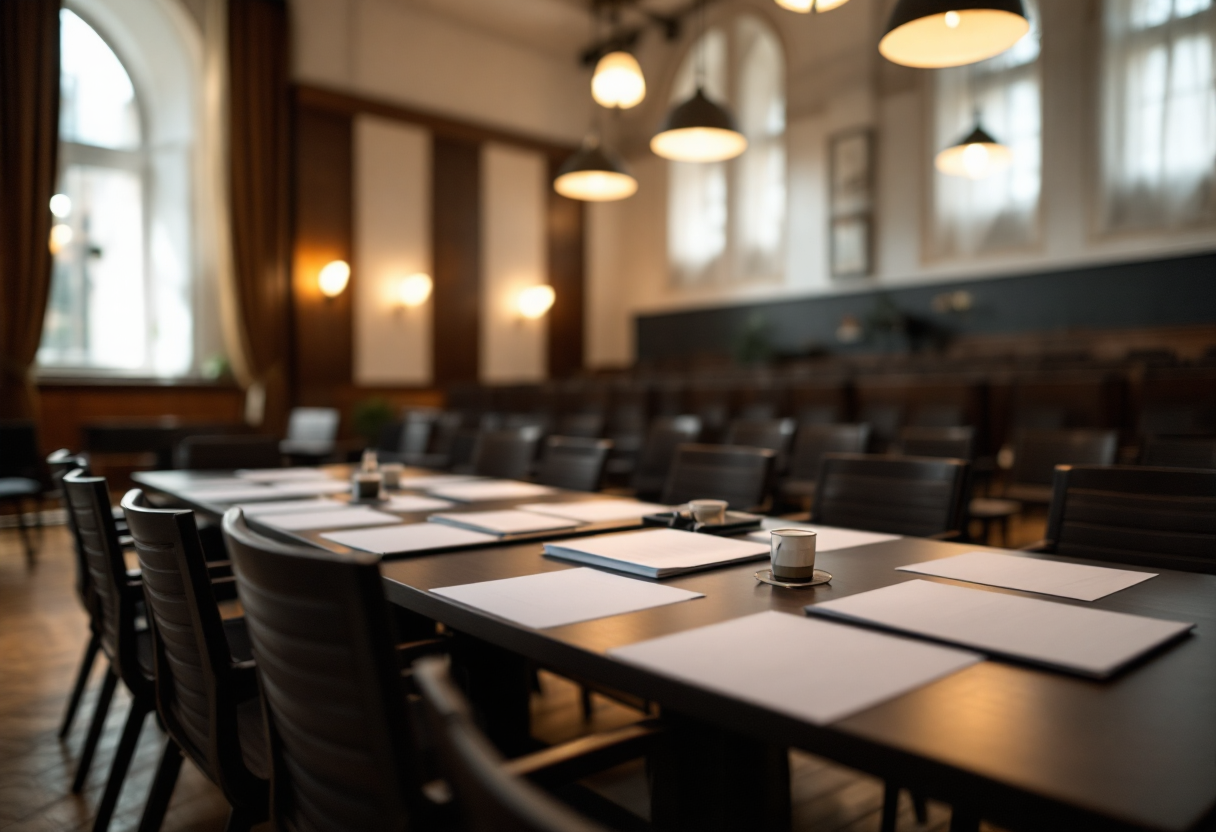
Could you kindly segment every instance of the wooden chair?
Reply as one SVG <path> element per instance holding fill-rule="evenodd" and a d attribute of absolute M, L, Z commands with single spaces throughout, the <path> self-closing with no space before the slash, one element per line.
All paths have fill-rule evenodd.
<path fill-rule="evenodd" d="M 966 513 L 966 491 L 969 463 L 963 460 L 919 457 L 890 457 L 874 455 L 825 454 L 814 500 L 812 517 L 815 522 L 828 525 L 911 536 L 945 539 L 959 536 L 963 529 Z"/>
<path fill-rule="evenodd" d="M 787 464 L 796 425 L 792 418 L 742 418 L 731 421 L 725 438 L 725 444 L 767 448 L 776 453 L 775 470 L 779 473 L 783 472 Z"/>
<path fill-rule="evenodd" d="M 696 442 L 701 432 L 701 420 L 696 416 L 682 415 L 656 418 L 649 430 L 634 471 L 632 485 L 638 496 L 647 499 L 655 498 L 663 491 L 678 445 Z"/>
<path fill-rule="evenodd" d="M 1045 540 L 1031 549 L 1060 555 L 1144 566 L 1216 574 L 1216 470 L 1192 470 L 1138 466 L 1059 465 L 1054 472 L 1053 493 Z"/>
<path fill-rule="evenodd" d="M 768 448 L 756 448 L 743 446 L 684 444 L 677 447 L 674 461 L 662 494 L 662 503 L 669 505 L 685 503 L 693 499 L 721 499 L 727 501 L 732 510 L 758 510 L 766 501 L 771 482 L 776 453 Z"/>
<path fill-rule="evenodd" d="M 599 490 L 607 460 L 614 444 L 609 440 L 560 436 L 551 436 L 546 440 L 544 453 L 537 472 L 537 481 L 543 484 L 571 490 L 592 492 Z"/>
<path fill-rule="evenodd" d="M 244 468 L 280 468 L 283 463 L 278 440 L 270 436 L 212 435 L 185 437 L 175 448 L 174 457 L 175 468 L 189 470 L 232 470 Z"/>
<path fill-rule="evenodd" d="M 1180 436 L 1151 436 L 1146 438 L 1141 452 L 1140 463 L 1147 466 L 1204 469 L 1216 469 L 1216 438 Z"/>
<path fill-rule="evenodd" d="M 472 472 L 476 475 L 518 480 L 526 478 L 531 471 L 542 430 L 534 425 L 485 431 L 479 433 L 472 454 Z"/>
<path fill-rule="evenodd" d="M 1017 433 L 1013 446 L 1014 460 L 1004 497 L 1026 503 L 1048 504 L 1052 498 L 1053 471 L 1056 465 L 1065 464 L 1109 465 L 1114 463 L 1117 450 L 1117 433 L 1112 430 L 1022 430 Z"/>
<path fill-rule="evenodd" d="M 863 453 L 868 449 L 870 429 L 867 424 L 834 424 L 802 423 L 798 427 L 787 478 L 779 486 L 779 496 L 790 502 L 799 504 L 803 510 L 808 510 L 813 499 L 824 455 L 828 453 Z"/>
<path fill-rule="evenodd" d="M 27 560 L 31 566 L 35 562 L 42 532 L 41 503 L 44 490 L 36 428 L 32 421 L 6 421 L 0 423 L 0 503 L 10 504 L 14 509 Z M 27 525 L 25 512 L 27 500 L 33 500 L 35 511 L 35 539 Z"/>

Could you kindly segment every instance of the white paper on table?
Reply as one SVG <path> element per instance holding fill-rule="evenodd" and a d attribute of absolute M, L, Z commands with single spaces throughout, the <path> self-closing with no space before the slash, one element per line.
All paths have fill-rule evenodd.
<path fill-rule="evenodd" d="M 603 535 L 545 544 L 545 553 L 557 558 L 658 578 L 709 567 L 747 561 L 770 556 L 770 544 L 669 529 L 654 529 L 636 533 Z"/>
<path fill-rule="evenodd" d="M 565 570 L 463 585 L 431 589 L 432 592 L 523 625 L 539 629 L 559 626 L 662 606 L 705 596 L 699 593 L 611 574 L 588 568 L 575 568 Z"/>
<path fill-rule="evenodd" d="M 392 554 L 494 542 L 499 539 L 495 536 L 444 525 L 424 522 L 411 524 L 402 524 L 369 529 L 321 534 L 321 537 L 348 547 L 378 554 Z"/>
<path fill-rule="evenodd" d="M 816 552 L 818 553 L 884 542 L 899 539 L 898 535 L 797 522 L 783 521 L 778 518 L 764 518 L 761 523 L 763 531 L 750 533 L 747 537 L 758 542 L 770 543 L 771 537 L 770 532 L 775 529 L 792 528 L 812 530 L 816 532 Z"/>
<path fill-rule="evenodd" d="M 319 479 L 317 480 L 281 482 L 271 484 L 271 488 L 281 497 L 288 496 L 316 496 L 351 492 L 353 486 L 349 481 L 329 479 Z"/>
<path fill-rule="evenodd" d="M 393 495 L 380 507 L 386 510 L 401 512 L 420 512 L 435 511 L 453 507 L 454 502 L 424 496 L 408 495 Z"/>
<path fill-rule="evenodd" d="M 817 724 L 834 722 L 956 672 L 982 660 L 980 654 L 794 615 L 768 611 L 610 650 L 607 654 L 618 660 Z"/>
<path fill-rule="evenodd" d="M 394 515 L 385 513 L 363 506 L 358 506 L 319 512 L 315 515 L 295 513 L 272 515 L 263 515 L 258 518 L 262 523 L 287 531 L 297 531 L 392 524 L 400 524 L 400 518 Z"/>
<path fill-rule="evenodd" d="M 243 505 L 239 506 L 246 515 L 253 516 L 265 514 L 308 513 L 315 511 L 326 511 L 347 508 L 349 504 L 333 500 L 321 498 L 286 500 L 279 500 Z"/>
<path fill-rule="evenodd" d="M 460 483 L 479 482 L 482 478 L 469 475 L 438 474 L 440 475 L 423 475 L 412 477 L 402 477 L 399 481 L 399 487 L 403 489 L 411 489 L 426 490 L 432 488 Z"/>
<path fill-rule="evenodd" d="M 976 551 L 955 556 L 898 567 L 897 570 L 1023 591 L 1087 601 L 1093 601 L 1156 577 L 1157 573 L 1152 573 L 1068 563 L 1000 553 Z"/>
<path fill-rule="evenodd" d="M 231 487 L 207 487 L 203 488 L 183 487 L 180 491 L 185 498 L 201 501 L 221 503 L 234 503 L 246 501 L 274 500 L 283 497 L 282 493 L 276 491 L 268 487 L 255 485 L 243 486 L 236 480 Z"/>
<path fill-rule="evenodd" d="M 517 510 L 440 513 L 431 515 L 429 521 L 451 525 L 499 535 L 521 534 L 575 528 L 580 524 L 576 521 Z"/>
<path fill-rule="evenodd" d="M 304 481 L 330 478 L 325 472 L 318 468 L 304 467 L 295 467 L 291 468 L 265 469 L 240 469 L 235 472 L 236 476 L 244 480 L 262 482 Z"/>
<path fill-rule="evenodd" d="M 510 480 L 487 480 L 453 484 L 427 488 L 428 492 L 435 496 L 465 502 L 503 500 L 533 497 L 553 493 L 553 488 L 536 484 Z"/>
<path fill-rule="evenodd" d="M 520 505 L 518 509 L 587 523 L 606 522 L 636 518 L 651 514 L 672 511 L 672 507 L 632 500 L 604 499 L 554 503 L 532 503 Z"/>
<path fill-rule="evenodd" d="M 921 580 L 913 580 L 806 607 L 808 613 L 875 625 L 1096 678 L 1105 678 L 1148 651 L 1182 635 L 1194 627 L 1191 623 L 1169 621 Z"/>

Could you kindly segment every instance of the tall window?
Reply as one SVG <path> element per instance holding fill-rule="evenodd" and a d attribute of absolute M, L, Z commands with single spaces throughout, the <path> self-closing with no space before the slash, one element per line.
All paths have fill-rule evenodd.
<path fill-rule="evenodd" d="M 50 206 L 55 218 L 50 244 L 54 255 L 51 292 L 38 359 L 39 366 L 77 371 L 180 376 L 190 370 L 194 358 L 188 255 L 173 211 L 158 211 L 157 191 L 174 190 L 172 201 L 185 206 L 189 179 L 176 181 L 166 160 L 175 154 L 172 148 L 150 148 L 147 138 L 149 127 L 137 88 L 119 56 L 89 23 L 67 8 L 61 12 L 60 173 L 58 191 Z M 161 157 L 159 167 L 151 158 L 155 150 Z"/>
<path fill-rule="evenodd" d="M 1013 47 L 995 58 L 968 66 L 937 71 L 935 89 L 934 153 L 954 144 L 979 124 L 995 139 L 1012 150 L 1012 165 L 983 178 L 974 180 L 933 172 L 933 252 L 940 257 L 966 256 L 1019 248 L 1034 243 L 1038 232 L 1038 211 L 1041 183 L 1041 83 L 1038 59 L 1040 50 L 1036 15 L 1031 7 L 1032 30 Z"/>
<path fill-rule="evenodd" d="M 739 16 L 730 27 L 712 27 L 695 43 L 676 75 L 670 98 L 673 106 L 694 94 L 699 61 L 707 96 L 732 108 L 750 145 L 743 155 L 727 162 L 711 163 L 669 162 L 668 245 L 674 283 L 684 286 L 733 283 L 781 276 L 785 241 L 786 187 L 784 60 L 781 46 L 769 29 L 755 17 Z"/>
<path fill-rule="evenodd" d="M 1213 67 L 1216 44 L 1216 13 L 1211 0 L 1106 0 L 1105 11 L 1102 134 L 1102 221 L 1107 230 L 1153 227 L 1173 227 L 1216 219 L 1216 78 Z"/>

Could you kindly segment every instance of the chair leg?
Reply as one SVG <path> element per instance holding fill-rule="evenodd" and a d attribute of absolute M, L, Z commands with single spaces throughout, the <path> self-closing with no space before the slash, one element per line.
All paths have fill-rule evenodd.
<path fill-rule="evenodd" d="M 248 832 L 257 820 L 252 814 L 245 810 L 234 806 L 231 810 L 225 830 L 225 832 Z"/>
<path fill-rule="evenodd" d="M 68 704 L 58 736 L 61 740 L 65 738 L 70 730 L 77 712 L 80 700 L 87 683 L 100 646 L 100 639 L 97 633 L 92 633 L 84 654 Z"/>
<path fill-rule="evenodd" d="M 25 519 L 25 507 L 24 500 L 18 499 L 16 503 L 18 528 L 23 544 L 28 565 L 33 566 L 36 559 L 36 553 L 30 535 L 30 531 Z"/>
<path fill-rule="evenodd" d="M 926 825 L 928 821 L 928 813 L 927 800 L 923 794 L 913 791 L 911 794 L 915 816 L 918 824 L 922 826 Z"/>
<path fill-rule="evenodd" d="M 94 753 L 106 720 L 110 704 L 118 679 L 112 667 L 109 667 L 95 707 L 92 720 L 72 786 L 72 792 L 77 794 L 81 792 L 89 771 Z"/>
<path fill-rule="evenodd" d="M 880 832 L 895 832 L 897 825 L 900 787 L 888 781 L 884 785 L 884 791 L 880 827 Z"/>
<path fill-rule="evenodd" d="M 580 686 L 580 703 L 583 721 L 588 722 L 591 720 L 594 708 L 592 697 L 592 691 L 584 686 Z"/>
<path fill-rule="evenodd" d="M 167 741 L 141 817 L 138 832 L 159 832 L 179 774 L 183 758 L 182 753 L 176 742 L 171 739 Z"/>
<path fill-rule="evenodd" d="M 128 768 L 135 751 L 145 718 L 151 709 L 151 700 L 136 697 L 132 702 L 120 741 L 115 752 L 105 790 L 98 808 L 92 832 L 106 832 L 119 798 Z"/>

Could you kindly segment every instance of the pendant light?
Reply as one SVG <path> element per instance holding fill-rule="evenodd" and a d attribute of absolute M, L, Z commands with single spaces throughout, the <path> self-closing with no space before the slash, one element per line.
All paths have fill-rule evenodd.
<path fill-rule="evenodd" d="M 644 99 L 646 92 L 645 78 L 638 62 L 631 53 L 623 51 L 613 51 L 601 57 L 596 66 L 592 81 L 592 95 L 596 102 L 607 108 L 629 109 L 637 105 Z"/>
<path fill-rule="evenodd" d="M 568 158 L 559 169 L 554 182 L 554 190 L 559 194 L 575 200 L 600 202 L 624 199 L 634 195 L 639 185 L 621 158 L 602 146 L 597 136 L 591 134 L 584 142 L 581 148 Z"/>
<path fill-rule="evenodd" d="M 811 11 L 824 12 L 836 8 L 845 4 L 849 0 L 776 0 L 777 5 L 788 10 L 800 13 L 810 13 Z"/>
<path fill-rule="evenodd" d="M 879 45 L 880 54 L 894 63 L 917 68 L 942 68 L 970 64 L 998 55 L 1011 47 L 1030 30 L 1030 23 L 1023 0 L 898 0 Z"/>
<path fill-rule="evenodd" d="M 937 154 L 935 161 L 935 166 L 939 172 L 947 175 L 965 177 L 974 180 L 981 179 L 1009 166 L 1012 161 L 1012 151 L 1006 146 L 1001 144 L 979 126 L 977 118 L 977 125 L 971 133 L 955 144 Z"/>

